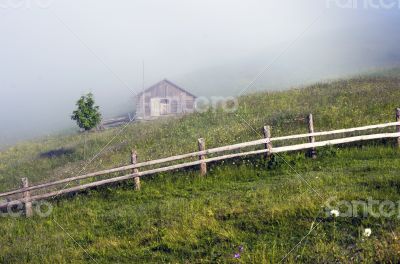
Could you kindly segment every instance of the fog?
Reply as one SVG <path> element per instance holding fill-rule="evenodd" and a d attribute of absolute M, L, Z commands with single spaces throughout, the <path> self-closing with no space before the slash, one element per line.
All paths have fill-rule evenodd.
<path fill-rule="evenodd" d="M 322 80 L 352 75 L 371 69 L 398 65 L 400 60 L 400 30 L 399 26 L 400 10 L 398 6 L 387 7 L 359 6 L 347 9 L 339 1 L 304 0 L 282 1 L 262 0 L 258 1 L 160 0 L 81 1 L 51 0 L 0 0 L 0 87 L 1 91 L 0 108 L 0 145 L 11 144 L 19 140 L 42 136 L 75 127 L 70 118 L 75 102 L 83 93 L 92 92 L 105 118 L 134 110 L 133 96 L 142 89 L 143 69 L 144 62 L 144 85 L 148 86 L 162 79 L 167 78 L 199 96 L 235 95 L 262 90 L 278 90 Z M 257 81 L 250 88 L 245 89 L 258 75 Z"/>

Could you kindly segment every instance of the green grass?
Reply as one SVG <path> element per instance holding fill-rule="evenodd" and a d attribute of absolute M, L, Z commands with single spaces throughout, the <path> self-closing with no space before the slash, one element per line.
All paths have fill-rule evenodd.
<path fill-rule="evenodd" d="M 326 214 L 325 200 L 331 197 L 347 201 L 373 199 L 398 201 L 400 188 L 400 165 L 398 161 L 400 154 L 391 139 L 371 142 L 318 149 L 318 160 L 310 160 L 301 152 L 280 155 L 267 162 L 260 157 L 231 160 L 212 165 L 206 178 L 200 178 L 196 169 L 160 174 L 142 179 L 142 191 L 135 192 L 131 181 L 82 193 L 74 196 L 51 200 L 53 211 L 49 217 L 42 218 L 37 216 L 30 219 L 6 217 L 0 218 L 0 263 L 75 263 L 96 261 L 100 263 L 143 263 L 147 262 L 192 263 L 226 262 L 231 263 L 277 263 L 287 255 L 283 262 L 343 262 L 348 263 L 399 262 L 398 238 L 400 231 L 397 215 L 388 218 L 367 216 L 334 219 Z M 281 92 L 251 94 L 240 98 L 237 114 L 225 113 L 219 110 L 189 115 L 179 119 L 167 119 L 149 123 L 139 123 L 128 126 L 84 171 L 86 172 L 128 164 L 130 149 L 135 147 L 141 160 L 148 160 L 196 150 L 197 138 L 204 137 L 208 147 L 220 146 L 260 138 L 258 132 L 264 124 L 271 125 L 274 136 L 308 131 L 304 117 L 310 112 L 314 114 L 315 130 L 324 130 L 394 121 L 394 108 L 400 106 L 400 79 L 392 76 L 375 76 L 344 80 Z M 31 182 L 36 183 L 72 176 L 81 171 L 84 166 L 119 130 L 118 129 L 88 135 L 86 152 L 84 156 L 82 135 L 59 137 L 19 144 L 0 153 L 0 190 L 5 191 L 17 187 L 21 177 L 27 176 Z M 74 150 L 69 154 L 51 158 L 40 158 L 40 153 L 62 148 Z M 240 259 L 234 259 L 233 255 L 241 244 L 244 248 Z M 372 229 L 371 237 L 366 238 L 361 235 L 365 226 Z"/>

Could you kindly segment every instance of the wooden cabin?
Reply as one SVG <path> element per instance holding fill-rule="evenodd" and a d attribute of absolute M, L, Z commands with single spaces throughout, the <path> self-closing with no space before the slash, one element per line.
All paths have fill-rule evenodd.
<path fill-rule="evenodd" d="M 165 79 L 151 86 L 137 95 L 136 100 L 136 116 L 140 119 L 152 119 L 164 116 L 171 116 L 194 112 L 195 108 L 195 102 L 196 96 L 185 90 L 177 85 L 166 79 Z"/>

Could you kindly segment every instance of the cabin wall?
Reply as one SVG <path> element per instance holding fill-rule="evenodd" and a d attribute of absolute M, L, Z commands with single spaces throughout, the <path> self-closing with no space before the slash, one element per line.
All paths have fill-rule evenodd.
<path fill-rule="evenodd" d="M 137 116 L 143 118 L 151 118 L 159 116 L 168 115 L 175 115 L 194 112 L 195 97 L 167 83 L 162 83 L 156 86 L 151 89 L 146 91 L 137 97 Z M 162 102 L 162 105 L 156 107 L 154 103 L 160 100 L 167 101 L 162 99 L 167 99 L 168 102 L 166 106 Z M 153 115 L 158 112 L 161 113 L 158 115 Z M 163 109 L 157 109 L 161 107 Z M 152 103 L 152 98 L 153 100 L 153 106 Z"/>

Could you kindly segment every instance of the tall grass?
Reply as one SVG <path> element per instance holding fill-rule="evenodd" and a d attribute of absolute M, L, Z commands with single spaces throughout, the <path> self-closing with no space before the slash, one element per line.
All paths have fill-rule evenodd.
<path fill-rule="evenodd" d="M 123 263 L 167 262 L 172 263 L 207 263 L 211 262 L 244 263 L 307 262 L 398 262 L 398 238 L 399 232 L 397 215 L 388 218 L 358 217 L 334 219 L 326 214 L 324 201 L 330 197 L 346 200 L 386 199 L 399 200 L 399 153 L 391 140 L 319 149 L 317 160 L 310 160 L 301 152 L 276 156 L 270 162 L 258 157 L 232 160 L 210 165 L 208 177 L 200 178 L 196 170 L 163 173 L 142 179 L 142 191 L 135 192 L 131 181 L 85 192 L 81 194 L 52 201 L 53 213 L 47 218 L 35 217 L 31 219 L 4 217 L 0 219 L 0 263 L 74 263 L 96 261 L 100 263 L 118 262 Z M 177 119 L 166 119 L 148 123 L 137 123 L 130 125 L 114 139 L 111 143 L 84 171 L 93 171 L 129 163 L 130 148 L 136 148 L 140 160 L 148 160 L 196 150 L 197 138 L 204 137 L 208 148 L 259 138 L 258 130 L 265 124 L 271 125 L 273 135 L 284 135 L 307 131 L 305 116 L 310 112 L 314 114 L 315 130 L 321 130 L 372 124 L 394 120 L 394 109 L 400 105 L 400 79 L 389 77 L 364 77 L 319 84 L 308 87 L 281 92 L 251 94 L 240 98 L 238 110 L 235 115 L 212 109 L 205 113 L 198 113 Z M 73 176 L 118 133 L 118 129 L 88 135 L 87 149 L 90 155 L 83 161 L 83 139 L 80 134 L 19 144 L 0 153 L 0 189 L 4 191 L 18 186 L 20 177 L 27 177 L 34 183 Z M 39 154 L 63 148 L 73 152 L 49 158 Z M 374 231 L 370 238 L 362 237 L 362 230 L 368 226 Z M 234 253 L 240 253 L 240 258 L 234 258 Z"/>

